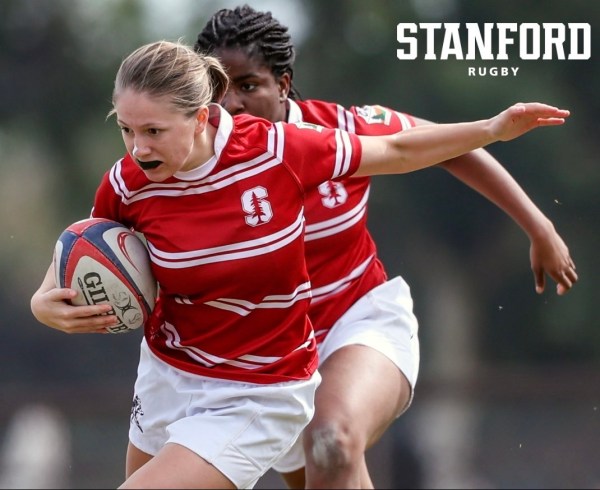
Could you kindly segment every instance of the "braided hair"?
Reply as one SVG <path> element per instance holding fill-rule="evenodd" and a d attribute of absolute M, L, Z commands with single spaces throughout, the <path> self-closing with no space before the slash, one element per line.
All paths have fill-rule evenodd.
<path fill-rule="evenodd" d="M 302 98 L 293 84 L 293 64 L 295 60 L 295 50 L 288 32 L 288 28 L 275 19 L 270 12 L 259 12 L 246 4 L 233 9 L 221 9 L 214 14 L 197 37 L 193 50 L 211 54 L 220 48 L 237 48 L 243 50 L 248 57 L 254 59 L 259 59 L 269 68 L 276 79 L 287 72 L 290 77 L 290 87 L 289 98 L 298 100 Z"/>

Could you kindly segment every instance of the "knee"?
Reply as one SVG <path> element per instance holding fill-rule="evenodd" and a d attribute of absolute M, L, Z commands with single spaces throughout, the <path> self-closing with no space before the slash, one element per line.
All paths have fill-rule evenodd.
<path fill-rule="evenodd" d="M 337 424 L 325 424 L 317 427 L 311 427 L 305 432 L 304 439 L 304 446 L 307 464 L 318 470 L 327 470 L 332 471 L 345 469 L 352 466 L 362 452 L 360 446 L 351 430 L 349 426 L 344 426 Z"/>

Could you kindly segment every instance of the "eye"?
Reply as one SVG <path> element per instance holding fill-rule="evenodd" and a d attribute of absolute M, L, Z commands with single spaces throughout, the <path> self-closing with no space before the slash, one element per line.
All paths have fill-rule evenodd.
<path fill-rule="evenodd" d="M 123 126 L 119 126 L 120 131 L 124 134 L 128 134 L 132 131 L 128 128 Z"/>
<path fill-rule="evenodd" d="M 244 92 L 250 92 L 254 91 L 257 87 L 258 84 L 250 82 L 245 82 L 240 85 L 240 89 Z"/>
<path fill-rule="evenodd" d="M 156 128 L 150 128 L 147 130 L 148 134 L 153 135 L 158 135 L 160 132 L 160 130 Z"/>

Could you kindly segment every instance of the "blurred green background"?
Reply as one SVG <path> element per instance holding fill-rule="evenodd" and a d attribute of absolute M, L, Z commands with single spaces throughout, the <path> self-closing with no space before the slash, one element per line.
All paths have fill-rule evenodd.
<path fill-rule="evenodd" d="M 547 1 L 407 0 L 248 0 L 258 10 L 269 10 L 289 28 L 297 47 L 295 82 L 304 98 L 320 98 L 348 105 L 378 103 L 433 121 L 449 122 L 487 118 L 515 102 L 537 100 L 572 110 L 565 127 L 541 129 L 512 142 L 487 147 L 509 170 L 563 236 L 577 265 L 580 281 L 567 296 L 557 297 L 551 280 L 542 296 L 535 293 L 527 237 L 504 213 L 440 169 L 431 169 L 407 175 L 375 178 L 370 201 L 369 221 L 390 276 L 401 274 L 411 286 L 421 335 L 421 372 L 413 405 L 369 454 L 377 488 L 598 488 L 600 484 L 600 325 L 595 308 L 599 305 L 600 197 L 599 65 L 600 3 L 595 0 Z M 207 0 L 0 0 L 0 227 L 0 323 L 2 334 L 0 345 L 0 434 L 3 444 L 0 489 L 23 486 L 14 474 L 18 417 L 32 407 L 46 407 L 69 437 L 64 460 L 53 463 L 57 478 L 41 478 L 35 487 L 102 488 L 118 486 L 122 479 L 132 385 L 135 378 L 141 332 L 124 335 L 67 336 L 38 324 L 30 313 L 29 300 L 47 270 L 56 238 L 68 224 L 89 214 L 94 192 L 102 174 L 124 151 L 114 119 L 106 120 L 114 76 L 122 58 L 141 44 L 161 38 L 192 42 L 211 14 L 221 7 L 234 7 L 241 2 Z M 588 22 L 591 26 L 591 60 L 521 61 L 513 48 L 508 61 L 422 60 L 397 60 L 396 25 L 402 22 Z M 468 77 L 468 67 L 520 67 L 517 76 Z M 23 449 L 24 464 L 36 473 L 27 456 L 41 452 L 41 442 Z M 256 488 L 281 487 L 277 475 L 268 474 Z M 42 441 L 34 421 L 30 441 Z"/>

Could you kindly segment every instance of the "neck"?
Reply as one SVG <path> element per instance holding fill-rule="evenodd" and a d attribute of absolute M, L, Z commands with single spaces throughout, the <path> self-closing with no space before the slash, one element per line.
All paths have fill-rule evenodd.
<path fill-rule="evenodd" d="M 214 148 L 214 143 L 216 132 L 216 128 L 210 124 L 207 124 L 204 130 L 197 134 L 194 141 L 194 146 L 189 157 L 190 164 L 186 166 L 183 170 L 188 171 L 192 170 L 201 166 L 211 159 L 215 155 Z"/>

